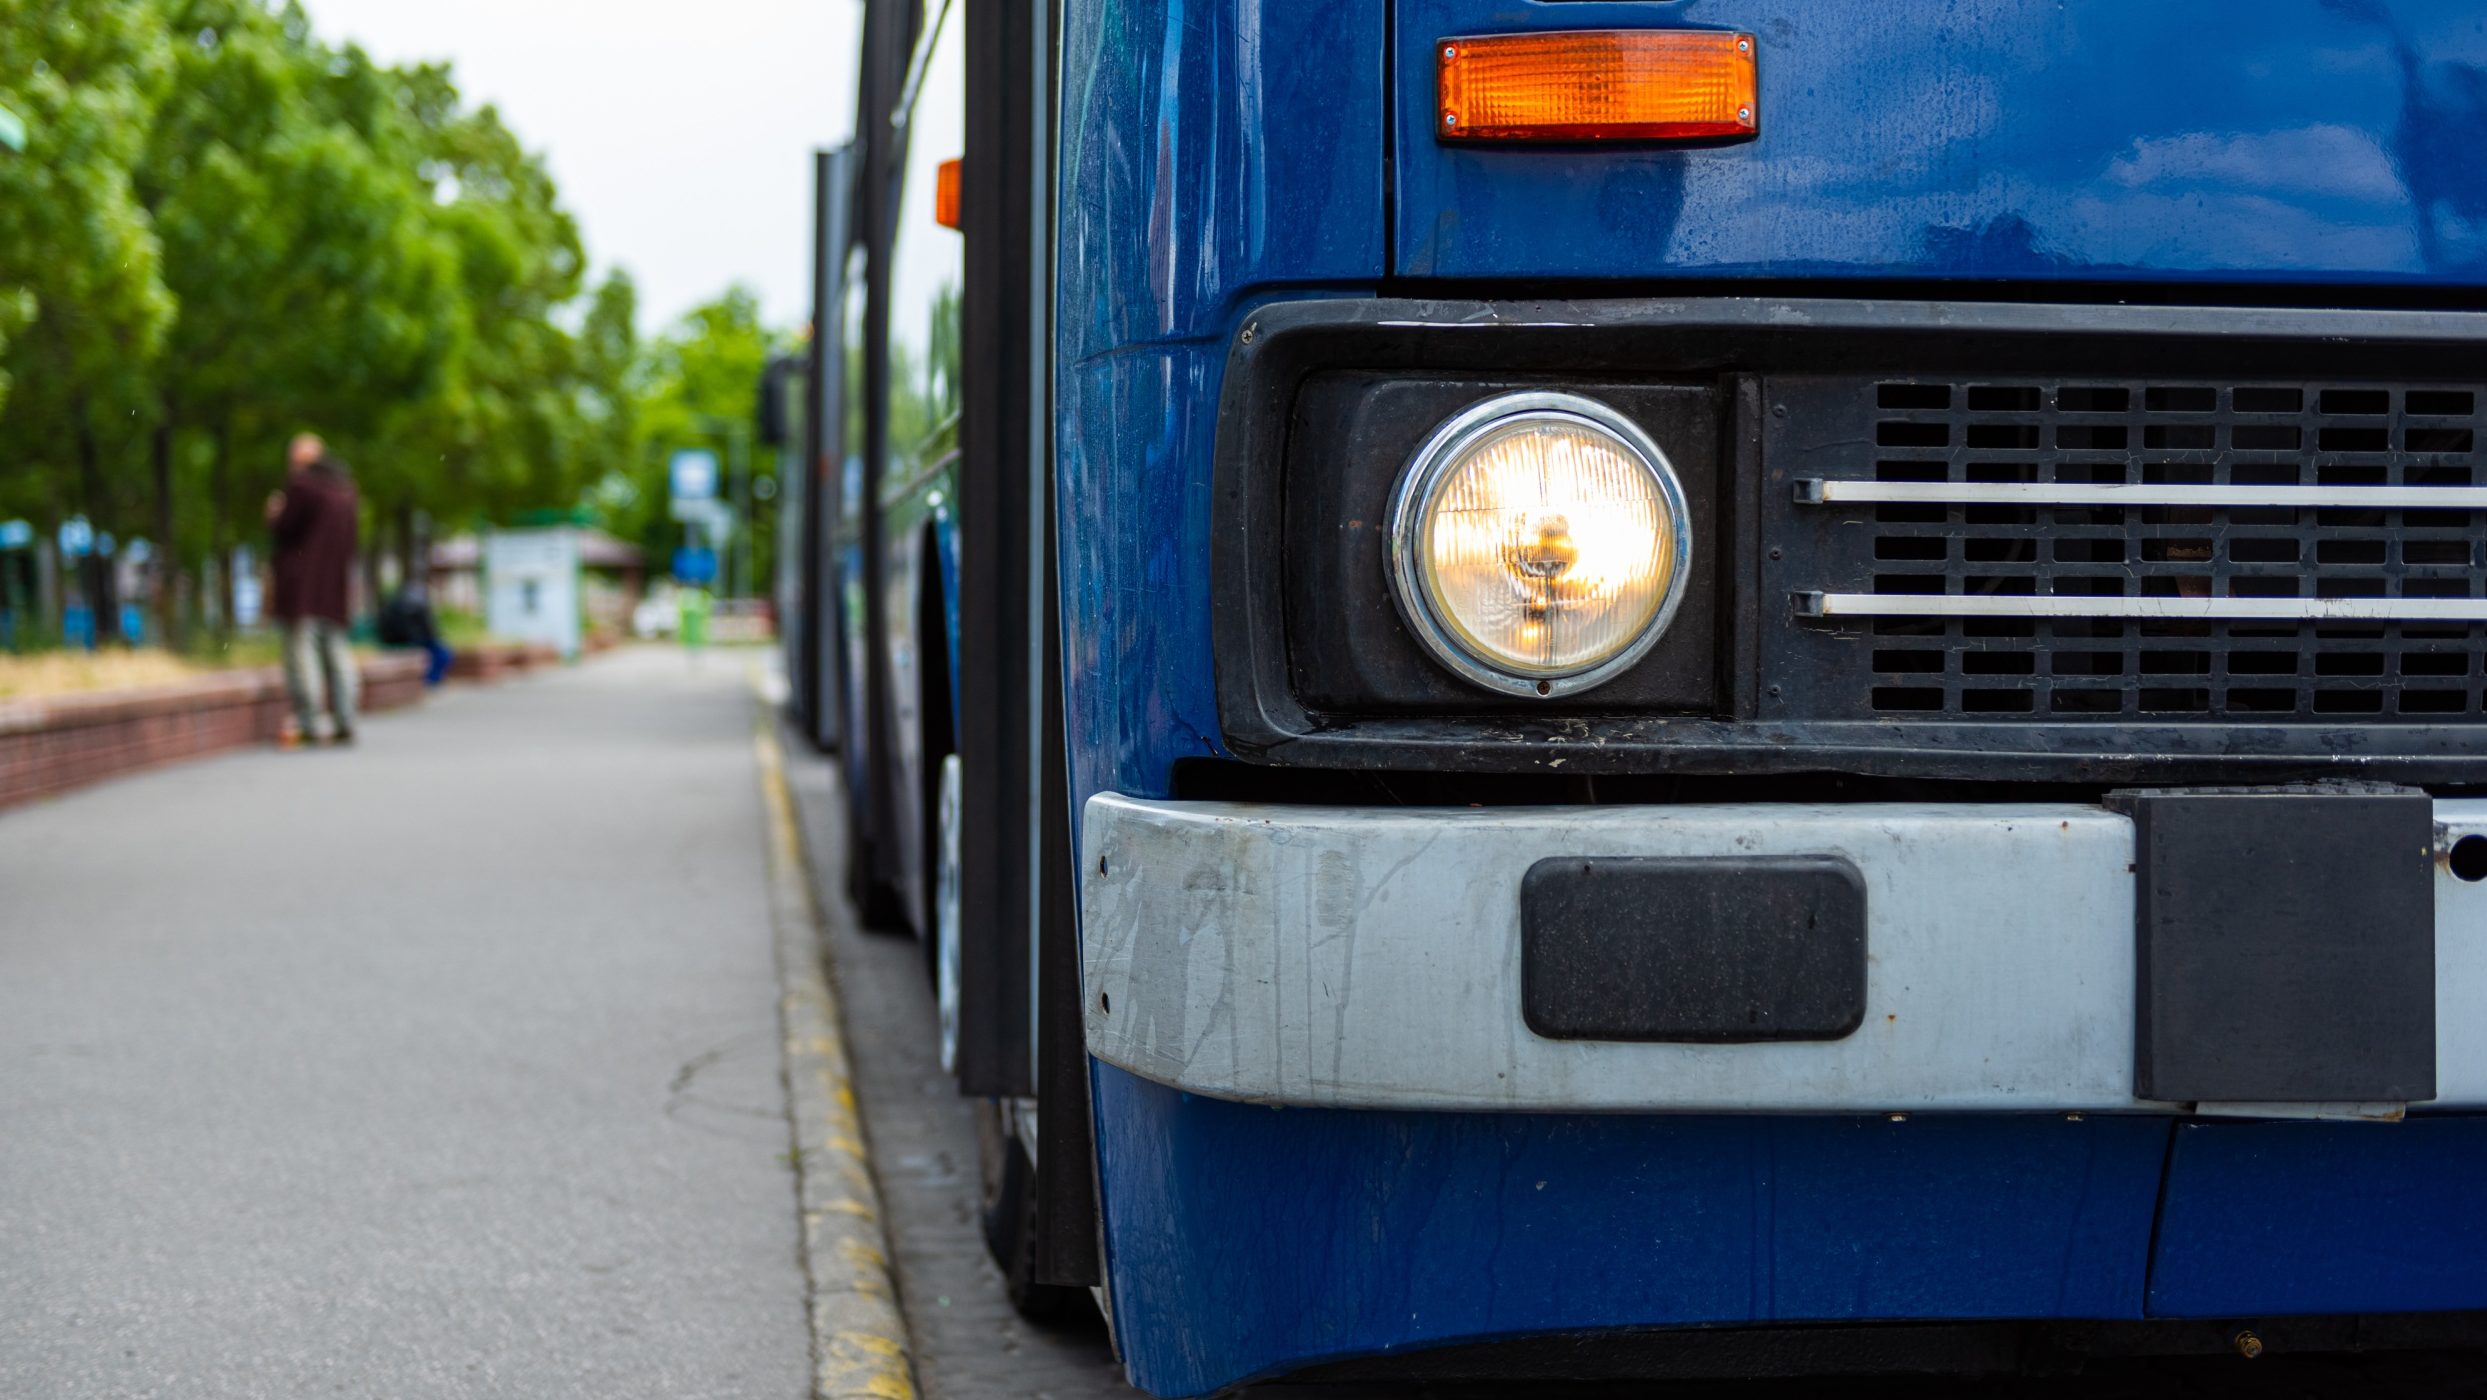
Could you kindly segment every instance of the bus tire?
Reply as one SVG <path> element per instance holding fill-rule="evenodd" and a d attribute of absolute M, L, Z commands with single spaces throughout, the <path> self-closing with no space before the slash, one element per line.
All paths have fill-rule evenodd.
<path fill-rule="evenodd" d="M 872 850 L 852 823 L 847 834 L 846 891 L 860 927 L 869 932 L 887 933 L 904 931 L 908 926 L 904 906 L 896 887 L 872 874 Z"/>
<path fill-rule="evenodd" d="M 1095 1314 L 1085 1288 L 1038 1283 L 1035 1277 L 1035 1167 L 996 1100 L 980 1100 L 976 1107 L 981 1184 L 981 1224 L 987 1248 L 1002 1275 L 1010 1305 L 1021 1318 L 1048 1327 L 1064 1326 Z"/>

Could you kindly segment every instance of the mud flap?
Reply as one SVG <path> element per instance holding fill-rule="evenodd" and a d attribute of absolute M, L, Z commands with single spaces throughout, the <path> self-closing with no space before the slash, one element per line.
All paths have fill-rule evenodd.
<path fill-rule="evenodd" d="M 2125 798 L 2136 824 L 2137 990 L 2136 1093 L 2147 1100 L 2262 1103 L 2417 1103 L 2436 1096 L 2436 1034 L 2432 804 L 2423 792 L 2382 789 L 2350 792 L 2261 790 L 2143 792 Z"/>

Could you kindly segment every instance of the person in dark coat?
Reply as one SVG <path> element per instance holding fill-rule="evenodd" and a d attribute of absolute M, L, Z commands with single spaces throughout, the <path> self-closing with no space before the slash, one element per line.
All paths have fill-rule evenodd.
<path fill-rule="evenodd" d="M 302 742 L 316 742 L 322 700 L 333 721 L 331 742 L 348 745 L 354 740 L 358 677 L 349 644 L 350 582 L 357 544 L 359 500 L 344 465 L 328 454 L 320 437 L 303 433 L 288 446 L 286 485 L 268 498 L 267 513 L 273 536 L 273 594 L 270 613 L 285 630 L 284 670 Z"/>

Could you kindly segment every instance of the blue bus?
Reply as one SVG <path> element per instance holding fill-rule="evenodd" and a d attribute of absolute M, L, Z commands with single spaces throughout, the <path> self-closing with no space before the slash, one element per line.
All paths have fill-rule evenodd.
<path fill-rule="evenodd" d="M 2478 1345 L 2487 1329 L 2487 315 L 2487 11 L 2415 0 L 1858 4 L 1789 0 L 867 0 L 856 144 L 825 160 L 801 560 L 787 583 L 812 728 L 845 767 L 850 887 L 866 919 L 922 939 L 949 1067 L 984 1119 L 987 1241 L 1030 1314 L 1100 1306 L 1134 1384 L 1173 1397 L 1266 1377 L 1764 1374 L 1891 1365 L 1980 1372 L 2043 1356 Z"/>

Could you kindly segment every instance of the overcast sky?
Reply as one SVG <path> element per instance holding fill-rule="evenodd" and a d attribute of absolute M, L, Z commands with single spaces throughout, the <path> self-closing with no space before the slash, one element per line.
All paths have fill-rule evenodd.
<path fill-rule="evenodd" d="M 799 325 L 809 311 L 810 150 L 845 139 L 854 119 L 853 67 L 861 0 L 304 0 L 322 38 L 358 42 L 382 62 L 449 59 L 469 101 L 494 103 L 527 148 L 545 156 L 599 271 L 617 264 L 630 270 L 640 288 L 642 329 L 655 330 L 739 280 L 758 290 L 772 324 Z"/>

